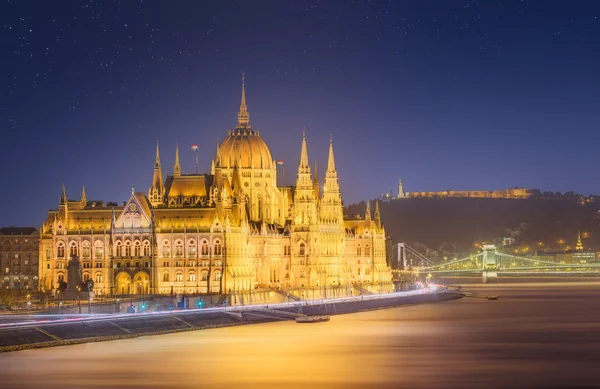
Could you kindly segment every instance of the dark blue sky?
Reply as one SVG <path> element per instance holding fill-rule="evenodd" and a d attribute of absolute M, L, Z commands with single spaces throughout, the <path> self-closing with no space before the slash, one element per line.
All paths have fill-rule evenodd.
<path fill-rule="evenodd" d="M 284 184 L 293 184 L 299 156 L 302 127 L 306 127 L 310 159 L 317 161 L 323 174 L 330 132 L 333 136 L 344 199 L 347 204 L 374 197 L 395 186 L 401 176 L 408 191 L 456 189 L 497 189 L 520 186 L 556 191 L 600 193 L 597 170 L 600 165 L 600 3 L 594 1 L 466 0 L 360 1 L 241 1 L 189 2 L 127 1 L 2 1 L 0 8 L 0 129 L 0 159 L 3 175 L 0 208 L 0 225 L 41 225 L 48 209 L 57 207 L 63 181 L 70 198 L 79 198 L 82 184 L 86 186 L 88 200 L 125 201 L 132 187 L 146 191 L 151 182 L 155 143 L 159 137 L 164 173 L 171 173 L 176 142 L 181 144 L 182 171 L 194 172 L 194 155 L 188 146 L 199 143 L 201 171 L 208 171 L 216 144 L 235 125 L 240 95 L 240 74 L 245 72 L 251 124 L 261 132 L 275 159 L 286 160 Z"/>

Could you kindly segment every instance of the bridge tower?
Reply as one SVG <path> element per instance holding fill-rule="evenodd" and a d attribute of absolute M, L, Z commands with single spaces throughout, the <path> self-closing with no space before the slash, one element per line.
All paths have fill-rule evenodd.
<path fill-rule="evenodd" d="M 497 271 L 499 264 L 499 260 L 496 249 L 496 245 L 483 245 L 482 268 L 482 283 L 497 282 Z"/>

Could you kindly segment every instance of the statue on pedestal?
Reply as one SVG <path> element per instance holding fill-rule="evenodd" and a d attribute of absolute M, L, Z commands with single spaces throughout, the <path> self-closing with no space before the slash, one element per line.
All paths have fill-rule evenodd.
<path fill-rule="evenodd" d="M 73 256 L 67 266 L 67 286 L 64 292 L 64 299 L 79 300 L 84 299 L 94 298 L 93 286 L 94 284 L 92 279 L 82 283 L 82 268 L 81 263 L 78 257 Z"/>

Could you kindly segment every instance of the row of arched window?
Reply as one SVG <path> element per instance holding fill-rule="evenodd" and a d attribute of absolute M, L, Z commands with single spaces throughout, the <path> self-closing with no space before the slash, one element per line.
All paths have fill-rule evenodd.
<path fill-rule="evenodd" d="M 200 272 L 200 277 L 199 281 L 209 281 L 209 272 L 205 270 Z M 191 270 L 188 274 L 187 281 L 193 282 L 197 281 L 196 272 Z M 185 281 L 184 280 L 183 272 L 180 271 L 176 272 L 174 281 L 179 282 Z M 221 271 L 214 271 L 212 278 L 215 281 L 220 281 L 222 276 Z M 167 272 L 163 272 L 162 282 L 171 282 L 171 275 Z"/>
<path fill-rule="evenodd" d="M 170 256 L 181 257 L 187 254 L 187 257 L 197 257 L 198 253 L 202 256 L 209 256 L 212 250 L 212 255 L 218 256 L 222 255 L 222 245 L 219 239 L 214 240 L 211 247 L 208 240 L 205 239 L 200 242 L 199 250 L 194 240 L 189 240 L 186 251 L 182 240 L 176 240 L 173 248 L 168 240 L 162 241 L 162 257 L 172 257 Z M 146 240 L 142 242 L 138 240 L 133 241 L 127 240 L 123 241 L 117 240 L 114 245 L 113 250 L 113 255 L 117 257 L 132 257 L 151 256 L 151 251 L 150 241 Z M 83 241 L 80 248 L 76 241 L 71 241 L 67 247 L 64 242 L 58 242 L 57 247 L 57 258 L 65 258 L 68 251 L 69 258 L 73 257 L 90 258 L 92 253 L 89 241 Z M 100 259 L 104 257 L 104 246 L 101 241 L 97 241 L 94 245 L 94 258 Z M 81 247 L 81 256 L 79 251 Z"/>
<path fill-rule="evenodd" d="M 198 248 L 194 240 L 188 241 L 187 252 L 185 251 L 184 242 L 181 240 L 176 240 L 172 248 L 170 241 L 164 240 L 161 245 L 161 253 L 162 257 L 182 257 L 185 255 L 192 258 L 198 256 Z M 211 247 L 208 240 L 205 239 L 200 242 L 199 251 L 201 257 L 209 256 L 212 248 L 212 255 L 217 256 L 222 255 L 222 245 L 220 239 L 215 239 Z"/>
<path fill-rule="evenodd" d="M 57 251 L 57 258 L 65 258 L 67 251 L 70 257 L 77 257 L 88 258 L 88 259 L 92 257 L 92 249 L 89 241 L 86 240 L 82 242 L 80 246 L 75 241 L 71 241 L 67 247 L 64 242 L 58 242 L 56 247 Z M 99 259 L 104 258 L 104 244 L 100 241 L 96 241 L 94 245 L 94 249 L 93 254 L 94 258 Z"/>

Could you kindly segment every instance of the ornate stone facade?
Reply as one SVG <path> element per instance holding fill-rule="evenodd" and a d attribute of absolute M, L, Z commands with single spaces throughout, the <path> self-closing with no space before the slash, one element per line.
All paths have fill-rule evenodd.
<path fill-rule="evenodd" d="M 66 266 L 70 257 L 78 256 L 82 263 L 83 280 L 94 279 L 96 295 L 161 294 L 235 294 L 240 296 L 270 289 L 288 297 L 313 298 L 354 293 L 353 285 L 376 292 L 392 290 L 391 272 L 386 263 L 385 230 L 381 224 L 378 205 L 372 218 L 367 206 L 364 220 L 345 220 L 335 161 L 333 145 L 330 139 L 328 163 L 322 194 L 315 166 L 313 175 L 309 164 L 307 141 L 303 133 L 295 187 L 278 187 L 276 163 L 259 132 L 251 127 L 242 82 L 242 98 L 237 125 L 218 146 L 210 174 L 182 175 L 177 148 L 173 174 L 163 179 L 158 142 L 152 183 L 147 193 L 132 192 L 129 200 L 120 206 L 87 200 L 84 188 L 80 201 L 68 200 L 64 187 L 59 208 L 50 211 L 42 230 L 40 279 L 45 288 L 55 288 L 61 279 L 66 280 Z"/>

